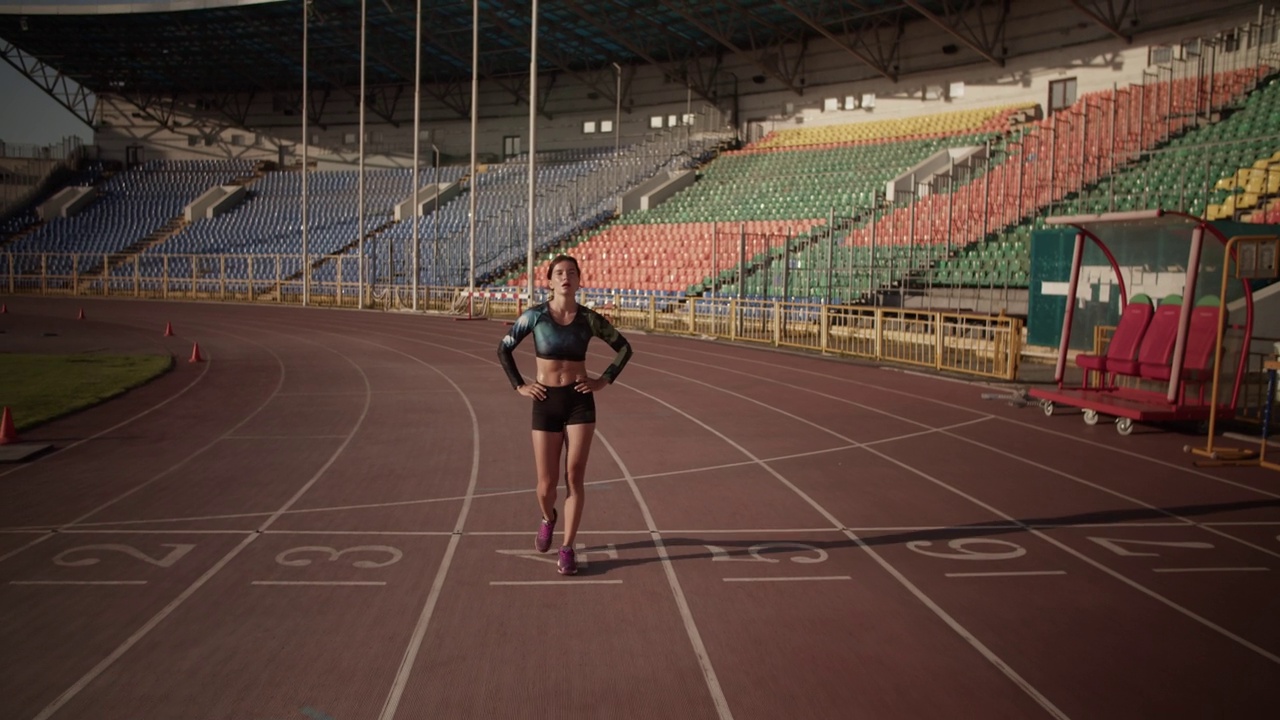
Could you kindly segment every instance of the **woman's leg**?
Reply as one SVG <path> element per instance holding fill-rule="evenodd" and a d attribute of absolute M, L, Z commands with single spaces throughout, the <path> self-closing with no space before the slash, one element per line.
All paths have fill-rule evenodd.
<path fill-rule="evenodd" d="M 566 433 L 532 430 L 532 439 L 537 476 L 537 499 L 544 518 L 549 521 L 555 517 L 555 509 L 561 452 Z"/>
<path fill-rule="evenodd" d="M 585 471 L 595 428 L 595 423 L 566 424 L 567 448 L 566 474 L 567 496 L 565 504 L 564 546 L 572 548 L 585 505 L 584 486 Z"/>

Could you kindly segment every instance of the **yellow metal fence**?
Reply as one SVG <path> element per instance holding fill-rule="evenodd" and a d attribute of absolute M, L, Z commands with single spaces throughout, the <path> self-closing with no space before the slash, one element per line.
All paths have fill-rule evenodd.
<path fill-rule="evenodd" d="M 1018 318 L 891 308 L 815 304 L 731 298 L 662 296 L 585 291 L 579 299 L 607 315 L 618 328 L 704 337 L 882 361 L 1003 380 L 1015 380 L 1021 348 L 1022 324 Z M 209 300 L 281 304 L 307 303 L 319 306 L 384 309 L 408 309 L 512 319 L 529 303 L 516 292 L 479 291 L 469 298 L 465 288 L 419 286 L 416 304 L 409 286 L 366 283 L 363 295 L 353 273 L 354 257 L 332 258 L 325 272 L 313 271 L 313 279 L 303 287 L 301 257 L 276 255 L 248 256 L 170 255 L 117 257 L 64 254 L 17 255 L 0 253 L 0 293 Z"/>

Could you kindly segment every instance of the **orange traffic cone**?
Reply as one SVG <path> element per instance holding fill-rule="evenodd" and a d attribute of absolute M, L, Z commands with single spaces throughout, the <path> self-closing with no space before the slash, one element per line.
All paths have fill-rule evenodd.
<path fill-rule="evenodd" d="M 78 313 L 77 320 L 81 320 L 85 319 L 85 315 L 83 309 L 81 308 Z"/>
<path fill-rule="evenodd" d="M 174 334 L 171 323 L 167 322 L 164 334 L 165 337 L 169 337 L 174 336 Z"/>
<path fill-rule="evenodd" d="M 190 363 L 196 363 L 203 362 L 203 359 L 200 353 L 198 343 L 193 343 L 193 347 L 191 356 L 189 360 Z"/>
<path fill-rule="evenodd" d="M 19 440 L 11 415 L 10 408 L 6 405 L 3 409 L 2 417 L 0 417 L 0 445 L 4 445 L 21 441 Z"/>

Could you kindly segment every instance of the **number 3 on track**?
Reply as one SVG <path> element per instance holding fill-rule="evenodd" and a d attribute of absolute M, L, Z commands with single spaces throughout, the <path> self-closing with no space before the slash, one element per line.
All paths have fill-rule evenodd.
<path fill-rule="evenodd" d="M 1025 555 L 1027 551 L 1024 547 L 1008 541 L 988 538 L 957 538 L 947 542 L 947 546 L 955 552 L 941 552 L 924 549 L 933 545 L 933 541 L 912 541 L 907 543 L 908 548 L 920 554 L 944 559 L 985 561 L 1013 559 Z M 994 546 L 1000 550 L 971 549 L 974 546 Z"/>

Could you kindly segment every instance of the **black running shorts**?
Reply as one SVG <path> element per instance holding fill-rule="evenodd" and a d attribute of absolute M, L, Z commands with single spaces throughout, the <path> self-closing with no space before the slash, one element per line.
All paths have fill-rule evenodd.
<path fill-rule="evenodd" d="M 532 404 L 532 429 L 550 432 L 563 432 L 566 425 L 573 424 L 596 423 L 594 395 L 590 393 L 581 393 L 571 386 L 546 387 L 546 398 L 540 401 L 535 399 Z"/>

